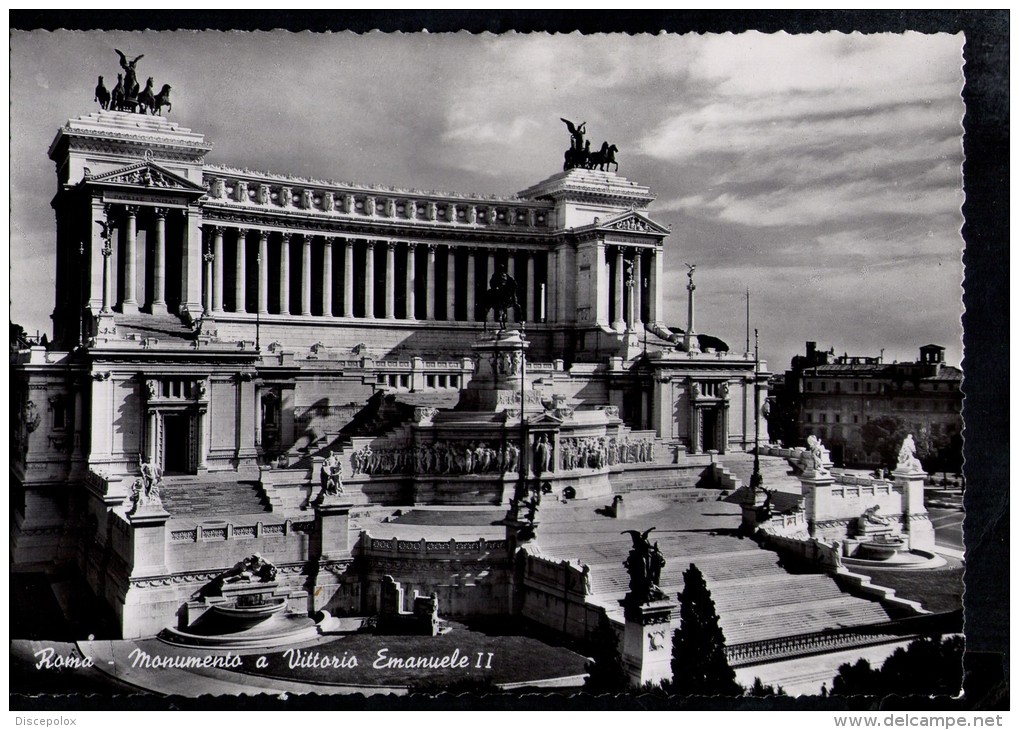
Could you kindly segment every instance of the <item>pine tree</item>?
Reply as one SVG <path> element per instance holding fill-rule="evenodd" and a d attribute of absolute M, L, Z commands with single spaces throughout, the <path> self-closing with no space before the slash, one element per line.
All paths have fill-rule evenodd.
<path fill-rule="evenodd" d="M 672 666 L 674 691 L 678 694 L 693 695 L 743 695 L 743 688 L 736 682 L 734 670 L 729 666 L 725 651 L 725 638 L 720 626 L 714 603 L 702 573 L 692 564 L 684 574 L 684 588 L 680 596 L 680 608 L 681 626 L 674 634 Z"/>

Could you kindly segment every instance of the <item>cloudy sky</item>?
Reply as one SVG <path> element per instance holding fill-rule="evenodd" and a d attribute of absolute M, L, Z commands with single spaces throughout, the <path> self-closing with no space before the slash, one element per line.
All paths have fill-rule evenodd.
<path fill-rule="evenodd" d="M 886 359 L 915 359 L 918 346 L 932 342 L 946 346 L 949 363 L 961 362 L 961 288 L 962 36 L 917 34 L 570 35 L 369 34 L 12 32 L 11 39 L 11 319 L 31 330 L 49 331 L 52 307 L 55 173 L 45 151 L 65 120 L 92 111 L 96 75 L 115 81 L 118 65 L 114 48 L 142 55 L 138 75 L 173 85 L 173 118 L 215 143 L 208 162 L 317 178 L 467 192 L 512 194 L 557 172 L 570 139 L 559 117 L 586 121 L 593 147 L 606 140 L 619 146 L 620 175 L 651 187 L 657 196 L 650 215 L 673 228 L 666 245 L 666 320 L 685 325 L 684 262 L 697 263 L 698 327 L 741 349 L 745 335 L 745 289 L 751 289 L 753 326 L 760 329 L 762 352 L 773 370 L 785 369 L 807 339 L 854 354 L 885 354 Z"/>

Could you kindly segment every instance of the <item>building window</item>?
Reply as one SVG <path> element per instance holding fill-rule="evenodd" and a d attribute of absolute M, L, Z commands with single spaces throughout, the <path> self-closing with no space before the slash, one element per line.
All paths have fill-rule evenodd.
<path fill-rule="evenodd" d="M 821 391 L 826 393 L 827 389 L 827 382 L 822 381 L 821 384 Z"/>
<path fill-rule="evenodd" d="M 853 392 L 859 392 L 860 389 L 859 386 L 860 385 L 858 381 L 854 381 L 853 384 Z"/>
<path fill-rule="evenodd" d="M 431 388 L 436 388 L 436 377 L 434 374 L 426 375 L 426 387 Z"/>
<path fill-rule="evenodd" d="M 854 414 L 853 417 L 853 423 L 856 424 L 858 423 L 858 415 Z"/>
<path fill-rule="evenodd" d="M 812 423 L 813 421 L 813 414 L 809 412 L 805 414 L 807 423 Z"/>
<path fill-rule="evenodd" d="M 808 379 L 805 383 L 806 391 L 811 392 L 813 391 L 813 382 L 809 380 Z"/>
<path fill-rule="evenodd" d="M 834 384 L 834 392 L 836 393 L 840 393 L 841 391 L 841 382 L 837 380 Z"/>
<path fill-rule="evenodd" d="M 840 423 L 841 421 L 840 415 L 839 414 L 835 414 L 834 417 L 834 422 L 836 423 Z"/>
<path fill-rule="evenodd" d="M 826 423 L 827 421 L 827 414 L 822 412 L 819 416 L 819 422 L 822 423 Z"/>
<path fill-rule="evenodd" d="M 872 383 L 867 382 L 869 383 L 866 384 L 866 392 L 868 393 L 872 392 Z"/>

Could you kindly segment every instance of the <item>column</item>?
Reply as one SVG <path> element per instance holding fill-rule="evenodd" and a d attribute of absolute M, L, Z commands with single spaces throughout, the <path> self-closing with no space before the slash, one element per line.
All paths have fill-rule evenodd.
<path fill-rule="evenodd" d="M 155 231 L 153 273 L 153 291 L 151 308 L 153 314 L 167 314 L 165 295 L 166 225 L 167 208 L 157 207 L 153 209 L 155 216 Z"/>
<path fill-rule="evenodd" d="M 428 244 L 426 282 L 426 320 L 434 320 L 435 316 L 435 246 L 432 244 Z"/>
<path fill-rule="evenodd" d="M 634 284 L 632 297 L 633 301 L 632 307 L 633 313 L 634 326 L 639 329 L 643 327 L 642 310 L 642 285 L 643 281 L 642 264 L 642 250 L 636 249 L 633 261 L 633 274 Z"/>
<path fill-rule="evenodd" d="M 138 206 L 129 205 L 124 207 L 126 212 L 125 224 L 124 271 L 124 297 L 121 308 L 124 313 L 138 313 L 138 304 L 136 296 L 136 274 L 137 258 L 136 254 L 137 238 L 137 218 Z"/>
<path fill-rule="evenodd" d="M 385 279 L 384 281 L 385 295 L 385 319 L 395 319 L 395 241 L 386 241 L 386 248 Z"/>
<path fill-rule="evenodd" d="M 366 243 L 366 261 L 365 284 L 364 298 L 365 310 L 365 317 L 370 319 L 374 318 L 374 282 L 375 278 L 374 265 L 374 241 L 369 239 Z"/>
<path fill-rule="evenodd" d="M 285 232 L 282 236 L 280 251 L 280 278 L 279 305 L 280 313 L 285 315 L 290 313 L 290 243 L 291 234 Z"/>
<path fill-rule="evenodd" d="M 213 304 L 212 311 L 215 313 L 224 313 L 224 293 L 223 289 L 224 275 L 223 244 L 223 227 L 218 225 L 212 227 L 213 239 L 213 253 L 214 257 L 213 264 L 214 270 L 213 277 L 214 281 L 213 292 Z"/>
<path fill-rule="evenodd" d="M 604 242 L 598 241 L 595 246 L 593 253 L 596 280 L 594 296 L 595 318 L 598 325 L 609 326 L 609 303 L 610 289 L 609 270 L 607 255 L 607 250 Z"/>
<path fill-rule="evenodd" d="M 415 296 L 415 256 L 416 244 L 409 241 L 406 251 L 406 319 L 416 319 Z"/>
<path fill-rule="evenodd" d="M 526 281 L 526 301 L 524 305 L 524 320 L 537 320 L 536 307 L 536 275 L 533 252 L 528 252 L 525 266 L 526 266 L 524 274 Z"/>
<path fill-rule="evenodd" d="M 509 251 L 507 257 L 507 275 L 516 282 L 516 262 L 512 251 Z M 509 311 L 507 317 L 508 321 L 517 321 L 516 315 L 517 315 L 516 311 Z M 519 294 L 519 282 L 517 282 L 517 291 Z M 507 213 L 507 223 L 509 220 L 509 213 Z"/>
<path fill-rule="evenodd" d="M 201 312 L 202 258 L 202 237 L 201 233 L 202 217 L 201 209 L 196 205 L 190 205 L 187 210 L 186 228 L 182 266 L 182 302 L 180 306 L 181 311 L 193 319 L 197 319 Z"/>
<path fill-rule="evenodd" d="M 615 318 L 612 323 L 612 327 L 619 332 L 623 332 L 625 325 L 623 306 L 624 267 L 623 254 L 623 248 L 617 245 L 615 259 L 615 274 L 613 278 L 614 312 Z"/>
<path fill-rule="evenodd" d="M 311 314 L 311 236 L 302 233 L 302 263 L 301 286 L 301 314 L 306 316 Z"/>
<path fill-rule="evenodd" d="M 157 454 L 158 434 L 157 436 L 158 420 L 158 412 L 150 406 L 147 414 L 148 430 L 146 442 L 147 446 L 146 450 L 147 452 L 146 456 L 148 461 L 162 466 L 161 461 Z"/>
<path fill-rule="evenodd" d="M 451 246 L 447 246 L 447 275 L 446 298 L 446 319 L 452 321 L 456 319 L 455 312 L 455 292 L 456 288 L 455 271 L 455 249 Z"/>
<path fill-rule="evenodd" d="M 663 297 L 658 284 L 663 280 L 663 255 L 656 249 L 650 253 L 649 278 L 649 323 L 658 323 L 662 318 L 664 314 L 663 305 Z"/>
<path fill-rule="evenodd" d="M 343 242 L 344 250 L 344 302 L 343 317 L 354 317 L 353 302 L 354 289 L 353 284 L 353 249 L 352 242 L 345 238 Z"/>
<path fill-rule="evenodd" d="M 630 262 L 624 262 L 624 318 L 627 331 L 632 331 L 635 326 L 634 295 L 635 282 L 632 259 Z"/>
<path fill-rule="evenodd" d="M 332 238 L 325 238 L 323 252 L 322 293 L 322 312 L 323 316 L 329 317 L 333 316 L 332 305 L 333 294 L 332 291 L 333 271 L 332 256 Z"/>
<path fill-rule="evenodd" d="M 105 286 L 105 259 L 103 252 L 108 240 L 112 235 L 112 223 L 108 214 L 108 206 L 104 205 L 101 197 L 93 197 L 91 201 L 91 209 L 89 223 L 89 232 L 90 242 L 85 242 L 88 246 L 89 262 L 89 267 L 88 271 L 90 279 L 88 291 L 88 303 L 92 313 L 97 313 L 103 305 Z"/>
<path fill-rule="evenodd" d="M 263 230 L 259 232 L 258 271 L 258 314 L 263 315 L 268 314 L 268 240 L 269 232 Z"/>
<path fill-rule="evenodd" d="M 113 252 L 112 245 L 112 227 L 107 229 L 107 238 L 102 241 L 100 252 L 103 258 L 102 290 L 101 313 L 108 314 L 112 313 L 113 294 L 114 290 L 113 285 L 113 280 L 112 257 Z M 104 207 L 104 214 L 108 221 L 109 211 L 109 206 Z"/>
<path fill-rule="evenodd" d="M 196 470 L 204 470 L 206 467 L 206 444 L 208 439 L 206 434 L 208 417 L 205 409 L 201 409 L 198 414 L 197 421 L 197 432 L 196 436 L 197 444 L 197 459 Z"/>
<path fill-rule="evenodd" d="M 237 231 L 236 260 L 236 273 L 234 303 L 234 312 L 246 312 L 246 238 L 247 230 L 240 227 Z"/>
<path fill-rule="evenodd" d="M 212 314 L 213 300 L 213 263 L 215 256 L 212 250 L 212 244 L 210 242 L 205 254 L 203 254 L 204 267 L 205 271 L 204 275 L 205 287 L 203 291 L 203 315 L 208 316 Z"/>
<path fill-rule="evenodd" d="M 476 270 L 475 253 L 476 249 L 470 248 L 467 255 L 467 270 L 466 317 L 467 321 L 472 321 L 476 320 L 476 305 L 475 301 L 476 279 Z"/>

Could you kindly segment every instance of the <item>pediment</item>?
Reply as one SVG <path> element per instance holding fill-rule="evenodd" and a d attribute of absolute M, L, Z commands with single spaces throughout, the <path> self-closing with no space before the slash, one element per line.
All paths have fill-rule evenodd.
<path fill-rule="evenodd" d="M 669 235 L 670 229 L 657 223 L 641 213 L 634 210 L 630 210 L 596 224 L 596 228 L 600 230 L 607 230 L 631 233 L 643 233 L 663 235 Z"/>
<path fill-rule="evenodd" d="M 168 170 L 153 162 L 146 160 L 119 169 L 93 176 L 86 173 L 85 182 L 100 185 L 142 189 L 173 190 L 183 192 L 204 194 L 205 190 L 202 186 L 192 182 L 186 178 Z"/>

